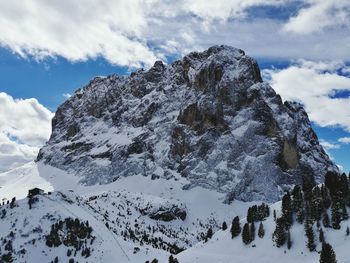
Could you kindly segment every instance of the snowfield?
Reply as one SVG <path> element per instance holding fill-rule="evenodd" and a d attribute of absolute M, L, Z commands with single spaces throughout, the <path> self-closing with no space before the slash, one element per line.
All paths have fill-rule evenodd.
<path fill-rule="evenodd" d="M 0 198 L 11 200 L 10 193 L 18 198 L 12 210 L 9 203 L 0 207 L 0 215 L 1 221 L 0 236 L 9 239 L 10 232 L 14 231 L 13 244 L 15 262 L 49 262 L 57 256 L 60 262 L 68 262 L 67 249 L 64 245 L 54 248 L 48 248 L 45 243 L 45 237 L 49 232 L 52 224 L 67 217 L 78 218 L 83 221 L 88 221 L 93 230 L 92 234 L 96 237 L 91 247 L 92 251 L 90 258 L 84 258 L 78 252 L 74 259 L 80 262 L 130 262 L 141 263 L 156 258 L 161 262 L 167 262 L 170 253 L 162 248 L 156 248 L 150 243 L 140 241 L 139 234 L 145 232 L 150 237 L 163 239 L 163 244 L 175 244 L 185 250 L 174 256 L 182 263 L 241 262 L 275 262 L 318 262 L 319 254 L 315 252 L 308 252 L 303 225 L 295 222 L 291 229 L 292 247 L 289 251 L 287 247 L 277 248 L 271 240 L 275 225 L 272 211 L 276 209 L 278 217 L 282 204 L 278 202 L 270 206 L 271 215 L 264 221 L 265 236 L 261 239 L 257 236 L 251 244 L 244 246 L 241 235 L 231 240 L 230 223 L 237 214 L 241 219 L 241 227 L 244 223 L 248 207 L 262 202 L 247 202 L 235 201 L 230 204 L 223 204 L 224 195 L 198 186 L 188 191 L 181 188 L 188 183 L 185 178 L 153 179 L 141 175 L 121 178 L 115 182 L 107 185 L 85 186 L 77 184 L 78 179 L 58 169 L 39 163 L 31 163 L 0 176 L 4 183 L 8 182 L 10 186 L 4 185 L 0 190 Z M 336 230 L 324 228 L 324 234 L 335 250 L 339 263 L 350 262 L 350 238 L 345 233 L 345 229 L 350 224 L 350 220 L 343 222 L 340 230 Z M 168 222 L 150 218 L 148 213 L 142 211 L 150 207 L 149 212 L 174 205 L 186 211 L 186 219 L 176 218 Z M 45 192 L 55 190 L 50 194 L 38 195 L 38 199 L 30 210 L 25 192 L 34 186 L 39 181 Z M 214 236 L 205 243 L 202 239 L 209 227 L 214 228 Z M 9 174 L 19 179 L 19 183 L 26 182 L 23 187 L 11 188 L 17 180 L 9 180 Z M 317 250 L 321 249 L 316 228 L 314 228 Z M 224 231 L 220 229 L 223 221 L 228 222 L 228 229 Z M 19 253 L 23 248 L 27 251 L 23 254 Z M 136 238 L 129 235 L 132 231 Z M 4 209 L 7 214 L 2 217 Z M 23 176 L 29 180 L 23 181 Z M 3 246 L 0 251 L 5 252 Z"/>

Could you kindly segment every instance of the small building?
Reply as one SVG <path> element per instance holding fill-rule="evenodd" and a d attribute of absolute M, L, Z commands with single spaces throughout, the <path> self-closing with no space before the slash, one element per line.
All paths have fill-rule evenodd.
<path fill-rule="evenodd" d="M 44 190 L 43 190 L 39 188 L 32 188 L 34 189 L 30 189 L 28 192 L 28 197 L 32 197 L 36 195 L 39 195 L 44 194 Z"/>

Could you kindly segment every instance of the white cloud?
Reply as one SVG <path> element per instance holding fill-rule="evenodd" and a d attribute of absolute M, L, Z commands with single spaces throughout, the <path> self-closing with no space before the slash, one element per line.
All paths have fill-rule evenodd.
<path fill-rule="evenodd" d="M 6 93 L 1 92 L 0 95 L 0 171 L 4 171 L 18 166 L 35 158 L 39 149 L 45 142 L 48 139 L 51 132 L 51 119 L 53 115 L 50 111 L 43 106 L 35 99 L 14 99 Z"/>
<path fill-rule="evenodd" d="M 323 139 L 320 139 L 320 143 L 326 150 L 339 149 L 340 147 L 340 145 L 329 142 Z"/>
<path fill-rule="evenodd" d="M 337 70 L 347 68 L 343 63 L 338 61 L 328 62 L 315 62 L 300 60 L 287 68 L 280 70 L 276 69 L 264 70 L 264 76 L 267 77 L 273 88 L 281 95 L 284 100 L 293 100 L 303 102 L 311 120 L 323 127 L 328 126 L 340 126 L 350 132 L 350 97 L 338 98 L 331 98 L 336 91 L 350 91 L 350 78 L 343 76 L 337 74 Z"/>
<path fill-rule="evenodd" d="M 86 60 L 100 56 L 115 64 L 132 67 L 149 66 L 157 59 L 164 59 L 164 55 L 170 51 L 177 55 L 182 54 L 194 49 L 203 49 L 215 44 L 229 44 L 243 49 L 255 56 L 290 58 L 306 57 L 312 59 L 337 58 L 350 59 L 350 37 L 346 28 L 338 27 L 328 31 L 329 26 L 320 25 L 325 21 L 331 25 L 345 24 L 347 11 L 345 0 L 324 0 L 327 4 L 323 4 L 323 1 L 303 0 L 310 4 L 303 9 L 284 26 L 290 31 L 283 30 L 284 22 L 278 19 L 246 18 L 250 7 L 273 6 L 282 6 L 294 1 L 291 0 L 219 0 L 215 1 L 199 0 L 180 0 L 176 1 L 162 0 L 121 0 L 117 1 L 107 0 L 102 1 L 95 0 L 85 1 L 83 5 L 79 0 L 46 1 L 42 0 L 24 1 L 14 1 L 0 0 L 0 23 L 2 27 L 0 34 L 0 46 L 6 47 L 23 56 L 31 55 L 38 59 L 49 57 L 61 56 L 71 61 Z M 304 25 L 305 16 L 310 20 L 308 13 L 317 6 L 327 6 L 321 14 L 328 14 L 328 10 L 336 10 L 320 22 L 316 20 Z M 328 30 L 318 35 L 306 36 L 302 38 L 293 36 L 289 31 L 298 32 L 315 24 L 318 30 Z M 312 28 L 306 32 L 313 32 Z"/>
<path fill-rule="evenodd" d="M 219 0 L 215 1 L 201 0 L 186 0 L 182 6 L 184 12 L 188 11 L 205 20 L 211 20 L 215 19 L 226 20 L 233 17 L 238 18 L 242 18 L 246 16 L 246 10 L 251 7 L 256 6 L 280 5 L 289 1 L 275 0 Z"/>
<path fill-rule="evenodd" d="M 350 137 L 341 137 L 343 138 L 339 138 L 338 141 L 338 142 L 346 144 L 350 144 Z"/>
<path fill-rule="evenodd" d="M 128 0 L 116 1 L 84 1 L 52 1 L 38 0 L 25 2 L 0 0 L 0 23 L 2 27 L 0 34 L 0 40 L 1 44 L 22 55 L 30 54 L 38 58 L 60 55 L 72 61 L 76 61 L 103 56 L 112 63 L 130 66 L 139 66 L 143 63 L 151 63 L 156 59 L 156 55 L 148 48 L 142 37 L 142 32 L 147 25 L 144 6 L 141 1 Z"/>
<path fill-rule="evenodd" d="M 350 0 L 307 0 L 304 2 L 308 5 L 301 9 L 296 16 L 290 18 L 290 19 L 283 28 L 288 31 L 300 34 L 307 34 L 321 31 L 326 28 L 348 26 L 350 25 Z"/>

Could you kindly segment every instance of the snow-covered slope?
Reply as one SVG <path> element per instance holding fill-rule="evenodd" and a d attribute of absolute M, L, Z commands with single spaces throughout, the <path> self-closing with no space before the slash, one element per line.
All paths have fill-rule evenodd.
<path fill-rule="evenodd" d="M 87 219 L 93 230 L 92 235 L 97 238 L 90 247 L 92 255 L 84 260 L 81 254 L 82 249 L 78 251 L 74 260 L 92 262 L 143 262 L 156 258 L 162 262 L 166 262 L 171 252 L 176 253 L 193 246 L 203 239 L 209 226 L 218 231 L 224 220 L 228 221 L 235 215 L 243 216 L 248 206 L 252 204 L 238 201 L 233 204 L 223 204 L 224 194 L 198 187 L 188 190 L 182 190 L 187 181 L 182 178 L 174 179 L 153 179 L 140 175 L 129 177 L 124 177 L 113 183 L 106 185 L 85 186 L 79 185 L 75 187 L 77 182 L 75 177 L 57 169 L 42 164 L 37 165 L 33 163 L 24 167 L 21 173 L 31 170 L 32 178 L 43 180 L 50 180 L 51 185 L 45 189 L 61 189 L 50 194 L 42 194 L 35 196 L 39 199 L 29 208 L 28 198 L 15 201 L 14 207 L 10 208 L 12 204 L 6 204 L 0 207 L 1 226 L 0 237 L 12 241 L 13 251 L 12 255 L 16 262 L 49 262 L 57 256 L 60 261 L 68 261 L 67 250 L 74 248 L 61 245 L 56 248 L 49 248 L 46 244 L 46 236 L 50 233 L 51 225 L 67 218 L 78 218 L 85 223 Z M 23 189 L 12 188 L 12 193 L 19 198 L 23 197 Z M 5 247 L 7 243 L 3 242 L 0 255 L 7 254 Z M 0 190 L 0 196 L 5 193 Z M 24 248 L 26 253 L 20 252 Z M 10 231 L 14 233 L 13 238 Z M 34 238 L 36 242 L 32 244 Z M 10 197 L 6 198 L 11 201 Z"/>
<path fill-rule="evenodd" d="M 226 231 L 219 230 L 207 243 L 202 242 L 176 256 L 181 263 L 190 263 L 195 262 L 206 263 L 210 263 L 214 262 L 221 263 L 235 262 L 240 263 L 252 263 L 259 262 L 263 263 L 274 262 L 278 262 L 293 263 L 297 262 L 312 263 L 319 262 L 320 253 L 322 245 L 318 239 L 319 233 L 318 228 L 314 225 L 315 242 L 317 247 L 315 252 L 310 252 L 307 246 L 307 241 L 303 224 L 296 223 L 292 226 L 290 231 L 292 246 L 289 250 L 286 245 L 280 248 L 276 247 L 272 240 L 272 235 L 276 225 L 272 214 L 263 222 L 265 231 L 265 235 L 262 239 L 256 235 L 255 241 L 248 245 L 244 244 L 240 235 L 232 239 L 228 228 Z M 350 224 L 350 220 L 341 223 L 341 230 L 336 230 L 327 228 L 323 228 L 324 233 L 327 242 L 331 244 L 335 250 L 338 263 L 350 263 L 350 253 L 349 249 L 350 243 L 350 236 L 346 236 L 346 229 Z M 271 211 L 276 210 L 280 214 L 281 205 L 281 201 L 271 205 Z M 245 218 L 241 220 L 241 227 L 246 222 Z M 259 224 L 255 225 L 258 229 Z"/>
<path fill-rule="evenodd" d="M 288 102 L 282 103 L 281 99 L 268 84 L 262 82 L 257 62 L 239 49 L 226 46 L 214 46 L 201 53 L 194 52 L 168 66 L 159 61 L 148 71 L 142 70 L 132 73 L 130 77 L 112 76 L 95 78 L 85 87 L 79 90 L 62 105 L 58 108 L 52 123 L 53 128 L 51 137 L 47 144 L 41 149 L 37 160 L 77 175 L 81 184 L 89 185 L 110 183 L 122 177 L 141 174 L 155 178 L 173 178 L 179 175 L 188 179 L 187 189 L 199 186 L 225 193 L 227 201 L 235 199 L 248 201 L 257 200 L 277 201 L 282 193 L 295 184 L 300 184 L 303 178 L 318 184 L 328 170 L 337 171 L 337 167 L 332 163 L 319 143 L 316 135 L 312 129 L 306 113 L 300 104 Z"/>
<path fill-rule="evenodd" d="M 0 255 L 7 255 L 10 251 L 5 248 L 11 240 L 13 262 L 49 262 L 58 256 L 59 262 L 66 262 L 70 259 L 81 262 L 126 262 L 143 263 L 157 258 L 159 262 L 167 263 L 171 252 L 181 263 L 232 262 L 254 262 L 258 261 L 264 263 L 282 261 L 287 263 L 303 261 L 309 263 L 318 261 L 321 245 L 318 239 L 318 231 L 315 223 L 313 227 L 317 246 L 315 253 L 307 250 L 305 233 L 303 224 L 295 222 L 290 230 L 292 245 L 292 249 L 287 249 L 286 245 L 280 248 L 276 247 L 272 239 L 275 223 L 272 210 L 276 210 L 277 218 L 281 213 L 281 201 L 270 205 L 270 216 L 263 221 L 265 233 L 263 239 L 256 236 L 254 241 L 248 245 L 243 244 L 241 235 L 231 239 L 230 223 L 235 216 L 241 217 L 241 228 L 245 222 L 248 207 L 262 202 L 247 202 L 235 201 L 230 204 L 223 203 L 224 195 L 212 190 L 196 187 L 190 190 L 183 190 L 182 186 L 186 184 L 185 179 L 153 179 L 141 175 L 126 177 L 108 185 L 84 186 L 80 185 L 72 190 L 73 181 L 68 181 L 72 176 L 49 166 L 33 167 L 32 170 L 36 170 L 38 177 L 42 171 L 46 174 L 42 179 L 52 178 L 52 184 L 49 189 L 54 186 L 65 190 L 33 196 L 38 199 L 29 206 L 29 199 L 26 198 L 0 206 L 0 239 Z M 88 221 L 92 229 L 91 238 L 75 253 L 75 247 L 62 244 L 57 247 L 48 247 L 46 241 L 53 225 L 68 218 L 79 219 L 81 223 Z M 341 230 L 323 228 L 327 242 L 331 243 L 337 255 L 338 263 L 350 262 L 350 254 L 348 250 L 350 243 L 350 236 L 346 236 L 346 227 L 350 225 L 350 220 L 341 222 Z M 213 228 L 214 236 L 205 243 L 203 240 L 209 228 Z M 87 248 L 91 251 L 89 257 L 82 256 L 81 252 Z M 229 228 L 224 231 L 220 228 L 225 220 Z M 67 232 L 61 231 L 62 241 Z M 256 232 L 258 232 L 259 223 L 256 223 Z M 58 183 L 54 177 L 61 177 Z M 68 250 L 72 253 L 67 257 Z"/>

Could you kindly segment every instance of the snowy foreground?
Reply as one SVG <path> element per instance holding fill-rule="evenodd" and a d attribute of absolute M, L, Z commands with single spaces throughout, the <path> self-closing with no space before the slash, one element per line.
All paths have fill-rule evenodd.
<path fill-rule="evenodd" d="M 186 185 L 186 180 L 182 178 L 153 180 L 149 177 L 139 176 L 124 177 L 111 184 L 85 187 L 77 184 L 77 178 L 58 169 L 40 164 L 31 163 L 12 171 L 0 175 L 0 197 L 10 199 L 16 195 L 15 205 L 10 209 L 11 204 L 0 206 L 0 236 L 7 241 L 12 239 L 12 245 L 14 262 L 50 262 L 57 256 L 59 262 L 67 262 L 72 257 L 77 262 L 143 262 L 157 258 L 159 262 L 167 262 L 174 245 L 185 250 L 174 256 L 182 263 L 205 262 L 282 262 L 318 262 L 319 254 L 308 250 L 303 225 L 295 223 L 291 229 L 292 247 L 289 251 L 287 247 L 277 248 L 271 240 L 275 225 L 272 213 L 264 222 L 265 234 L 264 238 L 257 237 L 250 245 L 243 245 L 241 235 L 231 240 L 230 223 L 235 215 L 239 215 L 243 226 L 248 206 L 255 204 L 236 201 L 229 205 L 223 203 L 224 195 L 198 187 L 190 190 L 182 190 L 182 186 Z M 68 217 L 88 221 L 92 229 L 93 242 L 89 238 L 85 246 L 91 250 L 91 254 L 88 258 L 82 257 L 80 251 L 75 255 L 67 256 L 67 251 L 72 248 L 62 245 L 50 248 L 45 243 L 45 236 L 50 233 L 51 225 Z M 324 229 L 327 242 L 331 243 L 336 253 L 338 262 L 350 262 L 350 237 L 345 235 L 345 230 L 350 221 L 343 221 L 341 230 Z M 153 218 L 163 210 L 175 208 L 186 213 L 185 219 L 178 217 L 170 221 Z M 47 192 L 54 190 L 51 194 L 40 194 L 29 210 L 27 191 L 37 185 Z M 214 231 L 214 236 L 207 242 L 201 240 L 210 226 Z M 280 214 L 280 202 L 270 205 L 270 211 L 276 210 Z M 321 247 L 315 228 L 316 251 L 320 251 Z M 5 240 L 2 242 L 0 255 L 7 253 Z M 220 230 L 223 220 L 230 225 L 226 231 Z M 148 237 L 148 242 L 141 238 L 145 233 Z"/>

